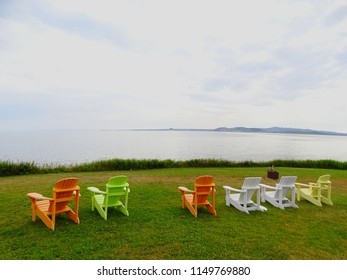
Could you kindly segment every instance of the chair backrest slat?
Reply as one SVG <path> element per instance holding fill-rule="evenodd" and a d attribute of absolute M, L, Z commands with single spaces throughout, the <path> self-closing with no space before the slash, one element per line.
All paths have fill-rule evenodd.
<path fill-rule="evenodd" d="M 277 199 L 283 199 L 287 194 L 292 187 L 296 188 L 295 187 L 295 182 L 297 178 L 297 176 L 282 176 L 279 183 L 275 186 L 280 189 L 276 190 L 275 197 Z"/>
<path fill-rule="evenodd" d="M 69 201 L 79 199 L 74 195 L 74 191 L 75 191 L 79 190 L 78 183 L 78 179 L 76 178 L 64 178 L 66 179 L 59 180 L 55 185 L 53 189 L 53 202 L 52 200 L 49 207 L 49 211 L 52 211 L 53 203 L 55 203 L 55 211 L 58 212 L 64 209 L 67 205 Z"/>
<path fill-rule="evenodd" d="M 107 195 L 106 194 L 107 205 L 110 206 L 115 205 L 119 200 L 121 196 L 125 196 L 127 194 L 129 185 L 127 176 L 119 175 L 121 176 L 116 176 L 109 179 L 106 185 L 106 189 Z"/>
<path fill-rule="evenodd" d="M 205 175 L 207 176 L 202 176 L 198 177 L 195 181 L 194 188 L 195 194 L 194 199 L 194 203 L 195 201 L 199 204 L 200 203 L 204 203 L 207 199 L 210 194 L 214 195 L 214 190 L 215 186 L 213 177 L 211 176 Z"/>
<path fill-rule="evenodd" d="M 242 186 L 242 190 L 243 189 L 248 191 L 245 193 L 241 193 L 240 196 L 239 200 L 242 201 L 248 202 L 252 197 L 258 186 L 259 189 L 259 185 L 260 183 L 262 178 L 260 177 L 246 177 L 244 181 Z"/>

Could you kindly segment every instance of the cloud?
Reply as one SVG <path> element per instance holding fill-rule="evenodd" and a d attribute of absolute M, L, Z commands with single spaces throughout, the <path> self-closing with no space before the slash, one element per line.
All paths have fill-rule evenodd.
<path fill-rule="evenodd" d="M 278 1 L 274 0 L 254 1 L 154 1 L 97 1 L 56 1 L 51 0 L 30 2 L 14 1 L 2 1 L 0 11 L 0 97 L 3 101 L 0 106 L 2 110 L 0 124 L 2 129 L 21 128 L 125 128 L 249 126 L 290 126 L 329 130 L 333 127 L 341 131 L 345 128 L 335 120 L 335 116 L 344 95 L 342 88 L 346 79 L 347 46 L 344 39 L 346 35 L 345 5 L 339 1 Z M 292 114 L 293 108 L 301 108 L 310 101 L 315 105 L 315 110 L 324 110 L 323 128 L 312 118 L 305 118 L 303 114 Z M 334 96 L 328 109 L 323 101 L 328 96 Z M 345 113 L 339 113 L 338 118 L 346 119 Z"/>
<path fill-rule="evenodd" d="M 335 8 L 334 9 L 326 18 L 324 22 L 328 27 L 331 27 L 344 21 L 347 19 L 347 5 L 343 5 Z"/>

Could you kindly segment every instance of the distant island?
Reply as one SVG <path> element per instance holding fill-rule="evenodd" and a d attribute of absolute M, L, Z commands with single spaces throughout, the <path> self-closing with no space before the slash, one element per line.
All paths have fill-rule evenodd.
<path fill-rule="evenodd" d="M 230 128 L 224 127 L 221 127 L 214 129 L 215 131 L 236 132 L 250 132 L 271 133 L 279 133 L 300 134 L 309 134 L 328 135 L 332 135 L 347 136 L 347 133 L 343 133 L 330 131 L 316 130 L 309 129 L 291 128 L 278 127 L 264 128 L 258 128 L 236 127 Z"/>
<path fill-rule="evenodd" d="M 305 134 L 324 135 L 347 136 L 347 133 L 343 133 L 330 131 L 316 130 L 308 129 L 279 127 L 261 128 L 234 127 L 230 128 L 226 127 L 219 127 L 214 129 L 180 129 L 175 128 L 157 129 L 132 129 L 138 131 L 199 131 L 230 132 L 234 132 L 257 133 L 274 133 L 297 134 Z"/>

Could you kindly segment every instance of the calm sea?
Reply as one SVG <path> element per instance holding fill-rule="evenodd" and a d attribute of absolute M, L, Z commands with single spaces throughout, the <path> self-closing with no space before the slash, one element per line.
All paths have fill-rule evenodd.
<path fill-rule="evenodd" d="M 0 161 L 8 160 L 15 162 L 28 161 L 40 164 L 74 164 L 115 158 L 130 159 L 171 159 L 175 160 L 202 159 L 222 159 L 236 161 L 250 160 L 255 161 L 267 161 L 275 159 L 331 159 L 341 161 L 347 161 L 347 137 L 341 136 L 332 136 L 285 134 L 248 133 L 188 131 L 100 131 L 80 130 L 77 131 L 0 132 Z"/>

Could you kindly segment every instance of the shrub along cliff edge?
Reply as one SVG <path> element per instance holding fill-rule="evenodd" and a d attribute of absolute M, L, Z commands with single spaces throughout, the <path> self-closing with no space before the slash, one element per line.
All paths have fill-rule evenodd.
<path fill-rule="evenodd" d="M 9 176 L 33 174 L 80 172 L 111 171 L 116 170 L 141 170 L 152 169 L 175 168 L 181 168 L 194 167 L 198 168 L 203 167 L 228 167 L 232 168 L 241 167 L 271 167 L 269 166 L 281 167 L 314 168 L 347 170 L 347 162 L 336 161 L 327 159 L 321 160 L 277 160 L 260 162 L 246 161 L 237 162 L 218 159 L 195 159 L 182 161 L 150 159 L 111 159 L 109 160 L 95 161 L 86 163 L 71 165 L 40 165 L 34 162 L 22 162 L 0 161 L 0 176 Z"/>

